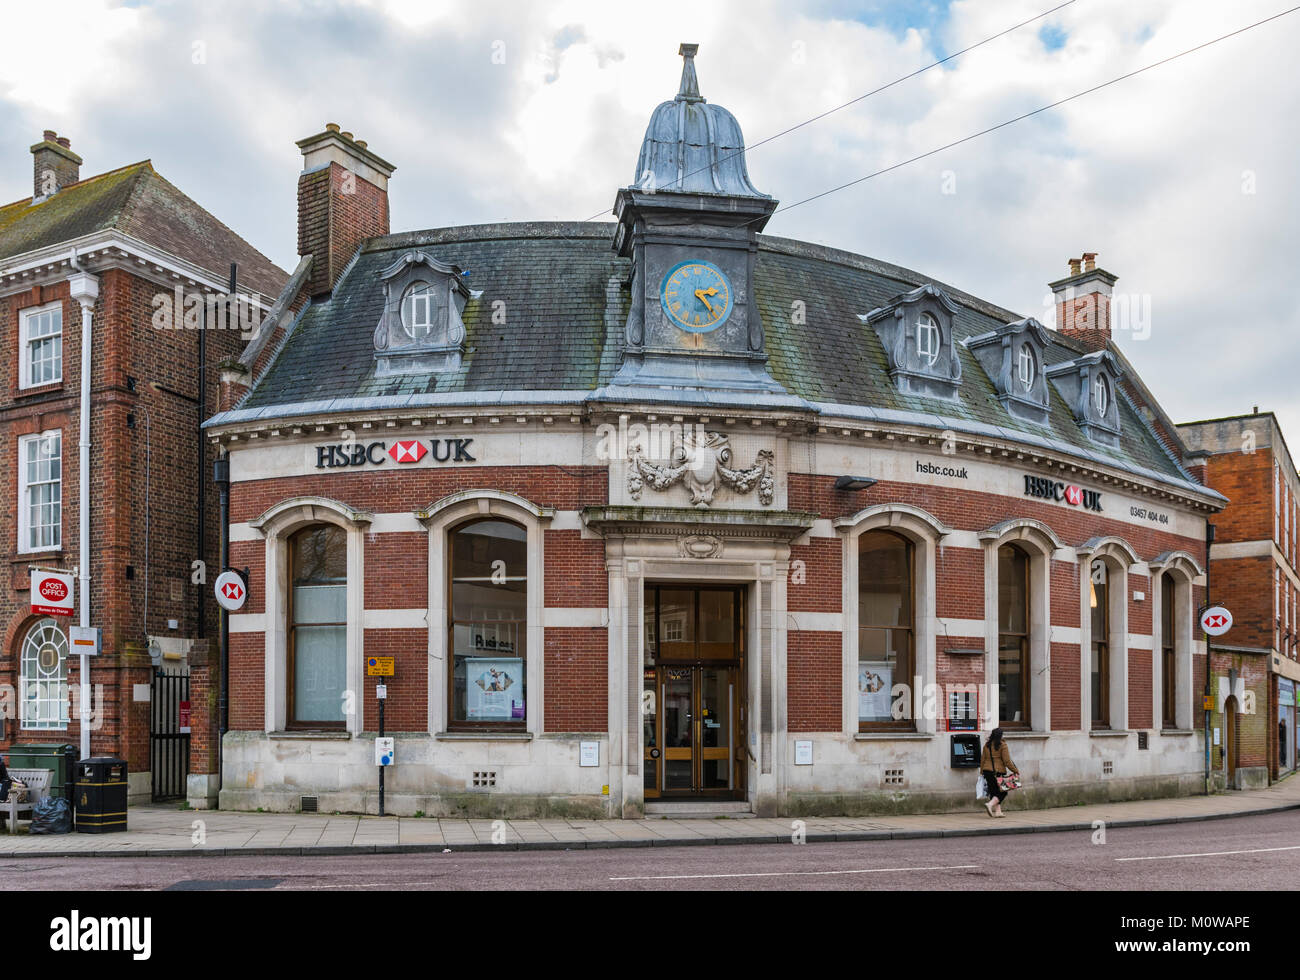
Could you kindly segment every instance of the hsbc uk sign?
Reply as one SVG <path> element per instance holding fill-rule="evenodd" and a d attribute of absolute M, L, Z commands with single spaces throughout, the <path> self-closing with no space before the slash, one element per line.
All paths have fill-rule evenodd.
<path fill-rule="evenodd" d="M 1024 495 L 1059 502 L 1097 512 L 1102 512 L 1100 491 L 1088 490 L 1046 477 L 1024 475 L 1025 484 Z"/>
<path fill-rule="evenodd" d="M 428 455 L 436 462 L 476 462 L 475 458 L 468 450 L 473 438 L 447 438 L 428 440 L 413 439 L 397 440 L 390 445 L 385 441 L 325 445 L 316 447 L 316 469 L 420 463 Z"/>

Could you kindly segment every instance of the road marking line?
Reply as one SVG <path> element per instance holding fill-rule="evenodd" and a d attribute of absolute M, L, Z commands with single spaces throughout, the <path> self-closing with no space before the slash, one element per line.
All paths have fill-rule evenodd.
<path fill-rule="evenodd" d="M 945 866 L 817 871 L 738 873 L 645 876 L 609 877 L 610 881 L 703 879 L 728 878 L 767 877 L 845 875 L 880 873 L 974 869 L 977 865 L 962 865 L 958 866 Z"/>
<path fill-rule="evenodd" d="M 1131 857 L 1114 859 L 1118 862 L 1179 859 L 1184 858 L 1193 858 L 1213 856 L 1224 856 L 1255 853 L 1261 853 L 1294 850 L 1300 850 L 1300 845 L 1291 846 L 1212 852 L 1155 856 Z"/>

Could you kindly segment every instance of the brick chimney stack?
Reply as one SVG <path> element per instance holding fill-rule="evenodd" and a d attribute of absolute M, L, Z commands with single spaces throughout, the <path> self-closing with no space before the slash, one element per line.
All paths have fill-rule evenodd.
<path fill-rule="evenodd" d="M 40 200 L 53 195 L 65 187 L 78 181 L 82 158 L 71 151 L 69 138 L 59 137 L 54 130 L 44 130 L 42 141 L 30 147 L 34 164 L 34 200 Z"/>
<path fill-rule="evenodd" d="M 1080 342 L 1090 351 L 1104 349 L 1111 338 L 1111 304 L 1112 288 L 1118 277 L 1096 266 L 1097 253 L 1090 252 L 1068 261 L 1070 273 L 1066 278 L 1049 283 L 1055 298 L 1057 331 Z"/>
<path fill-rule="evenodd" d="M 300 256 L 313 255 L 312 269 L 306 288 L 309 296 L 319 296 L 330 292 L 363 239 L 389 234 L 388 181 L 395 168 L 369 150 L 364 142 L 355 139 L 336 124 L 328 122 L 324 131 L 296 142 L 305 160 L 298 184 L 298 251 Z"/>

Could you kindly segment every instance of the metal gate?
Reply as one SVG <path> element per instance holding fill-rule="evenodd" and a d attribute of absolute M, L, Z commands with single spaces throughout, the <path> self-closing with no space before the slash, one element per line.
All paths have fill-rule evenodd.
<path fill-rule="evenodd" d="M 187 669 L 176 673 L 155 673 L 151 685 L 150 712 L 150 762 L 152 777 L 152 800 L 157 801 L 184 798 L 187 794 L 187 780 L 189 763 L 190 733 L 189 673 Z"/>

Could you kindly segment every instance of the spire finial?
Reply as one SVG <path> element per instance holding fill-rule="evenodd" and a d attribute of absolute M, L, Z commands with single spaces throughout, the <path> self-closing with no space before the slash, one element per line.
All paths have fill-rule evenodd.
<path fill-rule="evenodd" d="M 700 102 L 706 101 L 700 94 L 694 63 L 694 58 L 699 48 L 699 44 L 682 43 L 679 48 L 679 54 L 684 60 L 680 86 L 675 101 Z"/>

